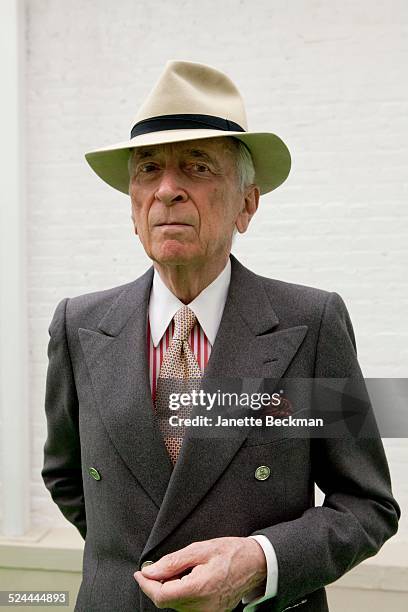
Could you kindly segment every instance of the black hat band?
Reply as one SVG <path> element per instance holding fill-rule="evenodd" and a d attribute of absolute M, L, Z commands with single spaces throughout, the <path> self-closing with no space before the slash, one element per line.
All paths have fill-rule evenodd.
<path fill-rule="evenodd" d="M 142 120 L 136 123 L 133 127 L 131 131 L 130 137 L 133 138 L 140 135 L 153 132 L 180 129 L 212 129 L 224 131 L 245 132 L 245 130 L 238 124 L 232 121 L 215 116 L 202 114 L 173 114 L 169 115 L 158 116 Z"/>

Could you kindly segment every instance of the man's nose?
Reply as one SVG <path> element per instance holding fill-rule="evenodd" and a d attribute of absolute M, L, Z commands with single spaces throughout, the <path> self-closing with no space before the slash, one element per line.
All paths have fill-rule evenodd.
<path fill-rule="evenodd" d="M 168 168 L 163 170 L 160 179 L 160 183 L 155 194 L 156 199 L 160 201 L 166 205 L 170 205 L 179 202 L 186 201 L 188 197 L 182 185 L 182 178 L 177 170 L 173 168 Z"/>

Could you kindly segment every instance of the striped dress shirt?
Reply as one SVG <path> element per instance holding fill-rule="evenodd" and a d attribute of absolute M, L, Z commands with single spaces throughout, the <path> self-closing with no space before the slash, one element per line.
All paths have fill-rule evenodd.
<path fill-rule="evenodd" d="M 150 383 L 153 401 L 156 399 L 156 390 L 157 382 L 164 354 L 165 354 L 173 336 L 174 330 L 174 320 L 172 319 L 161 339 L 157 346 L 155 346 L 152 337 L 149 318 L 148 316 L 147 327 L 147 351 L 149 367 Z M 202 373 L 203 374 L 211 352 L 211 345 L 202 328 L 197 319 L 197 321 L 190 333 L 189 342 Z"/>

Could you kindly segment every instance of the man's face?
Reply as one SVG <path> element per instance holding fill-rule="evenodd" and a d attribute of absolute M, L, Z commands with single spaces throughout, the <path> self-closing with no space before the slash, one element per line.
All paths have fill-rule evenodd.
<path fill-rule="evenodd" d="M 148 256 L 153 260 L 166 265 L 186 265 L 207 263 L 229 254 L 234 226 L 241 232 L 245 231 L 257 207 L 259 192 L 255 186 L 242 193 L 238 181 L 234 151 L 226 138 L 214 138 L 145 147 L 136 150 L 130 182 L 133 224 Z"/>

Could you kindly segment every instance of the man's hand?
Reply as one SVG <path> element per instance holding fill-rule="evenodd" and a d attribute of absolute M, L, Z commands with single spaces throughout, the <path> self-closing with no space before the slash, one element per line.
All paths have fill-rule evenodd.
<path fill-rule="evenodd" d="M 135 572 L 134 576 L 140 587 L 158 608 L 171 608 L 180 612 L 229 612 L 238 604 L 244 595 L 265 581 L 267 573 L 266 559 L 261 546 L 255 539 L 243 537 L 222 537 L 205 541 L 195 542 L 179 550 L 164 556 L 155 563 Z"/>

